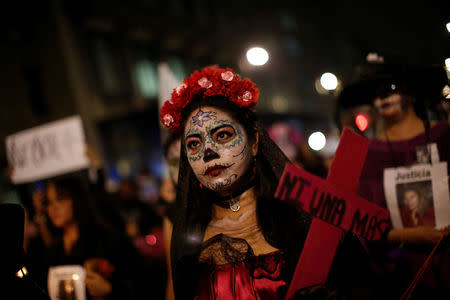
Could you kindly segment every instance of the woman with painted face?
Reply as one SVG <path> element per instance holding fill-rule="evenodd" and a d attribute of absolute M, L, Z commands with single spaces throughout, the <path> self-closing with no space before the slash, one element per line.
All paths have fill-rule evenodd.
<path fill-rule="evenodd" d="M 448 81 L 445 70 L 440 67 L 411 66 L 385 63 L 383 58 L 372 54 L 367 57 L 371 60 L 357 66 L 350 73 L 338 98 L 338 113 L 346 109 L 353 109 L 362 105 L 371 105 L 378 115 L 381 126 L 376 137 L 371 142 L 366 160 L 359 183 L 358 192 L 360 196 L 383 207 L 388 208 L 388 196 L 396 194 L 387 187 L 394 186 L 390 181 L 394 180 L 386 175 L 386 170 L 399 170 L 403 167 L 426 164 L 431 162 L 432 148 L 436 147 L 434 160 L 446 163 L 445 177 L 439 179 L 448 184 L 450 149 L 450 125 L 446 122 L 439 123 L 429 122 L 428 111 L 440 102 L 442 89 Z M 371 245 L 373 257 L 378 261 L 379 285 L 387 288 L 375 290 L 381 293 L 378 297 L 386 299 L 398 299 L 412 281 L 430 252 L 434 244 L 438 242 L 443 234 L 448 234 L 448 228 L 437 228 L 422 221 L 425 215 L 434 219 L 433 211 L 418 217 L 415 202 L 419 201 L 412 190 L 404 193 L 405 201 L 397 214 L 391 211 L 391 217 L 399 215 L 397 219 L 407 220 L 402 229 L 397 227 L 387 231 L 385 243 Z M 447 246 L 441 246 L 414 292 L 417 299 L 448 299 L 450 295 L 450 253 Z M 397 186 L 404 183 L 398 182 Z"/>
<path fill-rule="evenodd" d="M 167 128 L 181 133 L 181 152 L 177 191 L 177 210 L 171 242 L 171 260 L 174 290 L 176 299 L 281 299 L 285 293 L 305 241 L 311 220 L 309 215 L 285 204 L 274 198 L 275 190 L 287 160 L 285 156 L 269 137 L 251 110 L 256 104 L 259 92 L 254 83 L 247 79 L 242 79 L 230 69 L 221 69 L 217 67 L 210 67 L 196 71 L 172 92 L 172 99 L 166 101 L 161 111 L 161 121 Z M 361 246 L 352 234 L 347 234 L 338 250 L 326 287 L 315 287 L 299 292 L 321 298 L 337 291 L 338 295 L 367 297 L 367 264 Z"/>

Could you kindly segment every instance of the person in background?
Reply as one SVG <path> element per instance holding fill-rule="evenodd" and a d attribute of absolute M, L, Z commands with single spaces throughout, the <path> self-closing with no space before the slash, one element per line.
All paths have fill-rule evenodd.
<path fill-rule="evenodd" d="M 85 267 L 87 273 L 86 284 L 87 292 L 90 297 L 105 297 L 109 299 L 132 299 L 137 298 L 140 292 L 139 287 L 139 276 L 143 275 L 140 268 L 142 264 L 139 255 L 125 237 L 116 231 L 101 225 L 97 218 L 96 209 L 93 205 L 94 201 L 88 191 L 87 183 L 78 176 L 71 174 L 49 180 L 46 185 L 44 208 L 48 219 L 48 224 L 53 232 L 53 237 L 50 243 L 46 245 L 45 256 L 45 262 L 47 266 L 71 265 L 80 265 Z"/>
<path fill-rule="evenodd" d="M 175 202 L 176 198 L 176 190 L 178 179 L 180 156 L 180 150 L 181 144 L 180 135 L 176 133 L 172 133 L 168 135 L 164 144 L 164 153 L 168 168 L 169 177 L 163 179 L 160 191 L 161 202 L 164 203 L 165 209 L 163 220 L 163 229 L 164 241 L 166 252 L 166 260 L 168 279 L 167 278 L 166 296 L 166 300 L 174 299 L 171 270 L 170 255 L 170 249 L 173 227 L 173 223 L 176 217 L 176 206 Z"/>
<path fill-rule="evenodd" d="M 162 229 L 162 217 L 157 213 L 157 208 L 152 201 L 154 192 L 153 191 L 154 180 L 146 168 L 142 168 L 137 178 L 125 178 L 120 182 L 117 193 L 111 194 L 106 192 L 104 184 L 105 180 L 104 175 L 104 171 L 101 165 L 101 161 L 91 148 L 87 147 L 86 153 L 89 159 L 92 170 L 95 170 L 96 180 L 89 182 L 89 188 L 90 194 L 94 196 L 98 211 L 101 211 L 102 222 L 105 226 L 113 228 L 118 231 L 125 233 L 144 260 L 146 264 L 144 269 L 153 270 L 151 274 L 161 273 L 165 271 L 164 262 L 165 256 Z M 162 283 L 160 280 L 161 276 L 152 276 L 153 286 L 152 290 L 154 296 L 162 292 L 157 292 Z"/>
<path fill-rule="evenodd" d="M 154 211 L 145 203 L 141 202 L 138 197 L 138 185 L 132 178 L 125 178 L 120 182 L 117 194 L 113 196 L 114 202 L 116 209 L 120 214 L 125 225 L 125 231 L 128 237 L 133 240 L 141 236 L 146 235 L 152 226 L 158 222 L 158 217 Z"/>
<path fill-rule="evenodd" d="M 87 287 L 88 295 L 96 296 L 106 294 L 108 299 L 120 298 L 125 296 L 131 299 L 140 298 L 144 296 L 159 297 L 159 284 L 154 282 L 151 286 L 142 284 L 144 276 L 152 278 L 159 278 L 154 272 L 149 270 L 148 266 L 123 233 L 124 226 L 118 212 L 112 204 L 104 188 L 104 173 L 102 169 L 101 161 L 93 150 L 86 144 L 86 155 L 90 162 L 89 169 L 64 175 L 42 182 L 35 182 L 32 187 L 30 206 L 33 218 L 29 221 L 38 228 L 38 236 L 26 238 L 27 254 L 30 258 L 29 272 L 38 282 L 42 287 L 47 287 L 47 274 L 49 266 L 65 264 L 78 264 L 83 266 L 88 270 Z M 22 195 L 27 195 L 27 186 L 21 184 L 18 188 Z M 14 170 L 9 166 L 7 174 L 9 180 L 12 176 Z"/>
<path fill-rule="evenodd" d="M 382 207 L 387 207 L 383 184 L 384 180 L 383 169 L 407 166 L 417 163 L 416 148 L 433 143 L 437 144 L 440 161 L 447 162 L 447 174 L 450 174 L 450 126 L 447 122 L 435 123 L 429 121 L 427 111 L 440 102 L 441 92 L 448 80 L 444 68 L 438 67 L 410 66 L 384 62 L 384 58 L 371 53 L 366 62 L 355 67 L 344 80 L 344 85 L 337 100 L 337 111 L 363 105 L 372 105 L 377 113 L 381 125 L 376 138 L 371 141 L 365 164 L 359 182 L 358 192 L 360 196 Z M 408 228 L 393 228 L 388 230 L 384 242 L 371 245 L 373 257 L 377 264 L 375 269 L 379 270 L 377 296 L 384 299 L 398 299 L 411 282 L 434 245 L 444 234 L 448 234 L 448 228 L 435 228 L 430 226 L 420 225 Z M 447 246 L 441 246 L 414 292 L 415 299 L 450 299 L 450 252 Z"/>

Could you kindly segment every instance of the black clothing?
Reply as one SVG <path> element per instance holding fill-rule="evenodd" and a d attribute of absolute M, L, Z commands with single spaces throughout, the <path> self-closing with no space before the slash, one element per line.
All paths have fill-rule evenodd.
<path fill-rule="evenodd" d="M 0 299 L 25 299 L 50 300 L 46 294 L 27 273 L 21 279 L 15 273 L 24 267 L 28 269 L 28 258 L 25 254 L 23 248 L 24 222 L 24 212 L 23 208 L 15 204 L 2 204 L 0 207 L 0 239 L 2 242 L 0 245 Z"/>
<path fill-rule="evenodd" d="M 142 266 L 142 261 L 140 256 L 130 242 L 123 235 L 93 225 L 80 228 L 80 237 L 68 254 L 65 253 L 62 239 L 60 239 L 46 251 L 46 262 L 48 266 L 71 265 L 84 265 L 85 261 L 92 258 L 103 258 L 109 261 L 115 268 L 111 279 L 112 289 L 112 293 L 109 299 L 137 299 L 140 292 L 141 282 L 144 276 Z"/>

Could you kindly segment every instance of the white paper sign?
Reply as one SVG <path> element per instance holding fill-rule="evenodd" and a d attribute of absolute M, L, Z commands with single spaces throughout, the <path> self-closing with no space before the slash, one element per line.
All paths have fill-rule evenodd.
<path fill-rule="evenodd" d="M 38 180 L 82 169 L 88 167 L 89 161 L 85 153 L 86 151 L 85 138 L 83 130 L 81 118 L 78 116 L 74 116 L 46 124 L 19 132 L 6 138 L 6 148 L 9 163 L 13 168 L 12 182 L 18 184 Z"/>
<path fill-rule="evenodd" d="M 447 171 L 447 162 L 429 164 L 419 164 L 408 167 L 390 168 L 384 170 L 384 187 L 385 195 L 393 226 L 397 228 L 421 226 L 431 226 L 440 229 L 450 225 L 450 201 Z"/>
<path fill-rule="evenodd" d="M 48 280 L 48 289 L 51 300 L 86 300 L 86 288 L 85 284 L 86 272 L 82 266 L 78 265 L 65 265 L 63 266 L 49 267 Z"/>

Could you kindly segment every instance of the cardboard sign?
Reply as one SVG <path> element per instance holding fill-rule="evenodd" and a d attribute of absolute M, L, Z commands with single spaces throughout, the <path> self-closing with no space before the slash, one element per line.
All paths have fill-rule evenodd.
<path fill-rule="evenodd" d="M 16 184 L 30 182 L 82 169 L 88 167 L 89 163 L 88 159 L 85 153 L 86 149 L 85 140 L 81 119 L 78 115 L 19 132 L 6 138 L 6 150 L 9 163 L 13 168 L 12 182 Z"/>
<path fill-rule="evenodd" d="M 292 165 L 287 165 L 282 176 L 278 187 L 275 196 L 283 200 L 289 201 L 295 204 L 300 208 L 315 217 L 344 230 L 352 231 L 356 234 L 368 240 L 376 240 L 381 238 L 389 222 L 389 215 L 388 211 L 352 193 L 342 189 L 318 177 Z"/>
<path fill-rule="evenodd" d="M 293 166 L 289 164 L 285 169 L 276 192 L 276 196 L 288 200 L 297 201 L 300 206 L 314 215 L 302 252 L 286 295 L 285 299 L 291 299 L 299 289 L 320 284 L 325 284 L 342 234 L 342 228 L 354 231 L 361 235 L 374 239 L 379 238 L 382 231 L 387 222 L 388 213 L 361 198 L 354 195 L 366 156 L 368 150 L 369 142 L 366 138 L 360 136 L 348 129 L 344 130 L 326 181 Z"/>
<path fill-rule="evenodd" d="M 450 225 L 450 197 L 447 172 L 447 162 L 440 162 L 431 164 L 418 164 L 406 167 L 388 168 L 384 170 L 384 190 L 388 209 L 389 209 L 392 223 L 394 228 L 399 228 L 421 226 L 429 226 L 441 229 Z"/>

